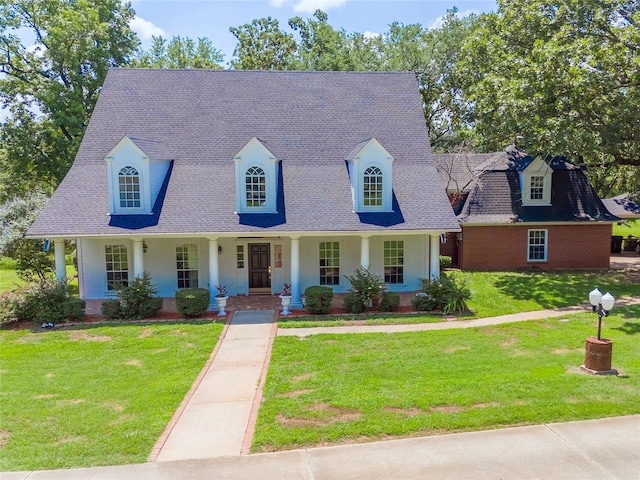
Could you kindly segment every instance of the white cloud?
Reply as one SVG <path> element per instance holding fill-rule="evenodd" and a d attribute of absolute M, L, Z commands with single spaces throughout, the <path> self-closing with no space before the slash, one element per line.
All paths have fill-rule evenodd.
<path fill-rule="evenodd" d="M 151 22 L 144 19 L 136 16 L 131 20 L 130 25 L 131 29 L 135 31 L 138 35 L 142 41 L 150 40 L 152 36 L 164 36 L 165 32 L 162 28 L 158 27 Z"/>
<path fill-rule="evenodd" d="M 313 13 L 319 9 L 327 12 L 330 8 L 339 7 L 345 4 L 348 0 L 270 0 L 271 5 L 280 8 L 286 3 L 291 4 L 294 11 L 300 13 Z"/>
<path fill-rule="evenodd" d="M 370 39 L 373 38 L 381 37 L 381 34 L 374 32 L 369 31 L 365 31 L 363 34 L 364 38 Z"/>
<path fill-rule="evenodd" d="M 444 25 L 445 15 L 444 15 L 437 18 L 430 23 L 427 28 L 429 30 L 439 29 Z M 472 14 L 479 15 L 483 12 L 475 10 L 467 10 L 463 12 L 458 12 L 458 17 L 463 18 Z"/>

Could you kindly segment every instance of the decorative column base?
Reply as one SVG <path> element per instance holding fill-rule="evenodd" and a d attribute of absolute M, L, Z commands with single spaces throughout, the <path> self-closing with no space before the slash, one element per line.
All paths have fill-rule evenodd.
<path fill-rule="evenodd" d="M 586 339 L 585 350 L 585 356 L 584 365 L 581 366 L 581 369 L 589 373 L 600 375 L 616 375 L 618 374 L 617 370 L 611 368 L 612 352 L 612 341 L 607 339 L 598 339 L 594 337 L 590 337 Z"/>

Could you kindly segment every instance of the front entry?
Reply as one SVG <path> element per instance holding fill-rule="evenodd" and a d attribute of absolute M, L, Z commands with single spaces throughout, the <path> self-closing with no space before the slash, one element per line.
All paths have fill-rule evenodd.
<path fill-rule="evenodd" d="M 267 243 L 263 244 L 249 244 L 249 293 L 271 293 L 271 276 L 270 253 L 270 244 Z"/>

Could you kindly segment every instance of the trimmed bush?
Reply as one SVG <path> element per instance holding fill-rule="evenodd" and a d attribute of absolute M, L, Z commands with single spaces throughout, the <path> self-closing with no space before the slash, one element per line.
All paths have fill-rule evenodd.
<path fill-rule="evenodd" d="M 329 313 L 332 300 L 333 300 L 333 290 L 331 287 L 323 286 L 312 286 L 305 289 L 306 307 L 307 311 L 312 314 L 325 314 Z"/>
<path fill-rule="evenodd" d="M 431 311 L 435 308 L 436 304 L 435 300 L 428 294 L 418 295 L 412 299 L 412 306 L 418 311 Z"/>
<path fill-rule="evenodd" d="M 13 305 L 13 314 L 17 320 L 23 320 L 47 323 L 58 323 L 65 320 L 62 303 L 67 300 L 67 293 L 66 284 L 47 279 L 40 282 L 31 284 L 24 288 L 17 291 L 17 296 Z"/>
<path fill-rule="evenodd" d="M 452 258 L 449 256 L 441 256 L 439 257 L 440 269 L 443 269 L 451 267 L 452 262 Z"/>
<path fill-rule="evenodd" d="M 158 291 L 156 286 L 151 283 L 151 276 L 145 271 L 142 277 L 137 277 L 128 283 L 128 285 L 123 287 L 118 290 L 122 312 L 121 318 L 128 319 L 142 319 L 156 314 L 162 307 L 162 299 L 155 301 L 155 296 Z"/>
<path fill-rule="evenodd" d="M 63 312 L 64 316 L 67 320 L 72 321 L 82 320 L 85 316 L 86 303 L 83 299 L 75 298 L 71 298 L 63 302 Z"/>
<path fill-rule="evenodd" d="M 389 312 L 397 310 L 400 304 L 400 295 L 396 292 L 384 292 L 381 299 L 380 306 L 380 310 L 384 312 Z"/>
<path fill-rule="evenodd" d="M 138 311 L 139 318 L 146 318 L 154 316 L 162 309 L 163 303 L 163 298 L 159 297 L 152 297 L 154 298 L 149 298 L 142 301 L 139 306 Z"/>
<path fill-rule="evenodd" d="M 200 316 L 207 311 L 210 301 L 210 293 L 208 289 L 200 288 L 190 288 L 176 291 L 175 295 L 176 307 L 177 311 L 185 316 L 192 317 Z"/>
<path fill-rule="evenodd" d="M 365 302 L 359 295 L 355 294 L 350 294 L 345 296 L 343 302 L 344 308 L 351 313 L 357 314 L 362 313 L 368 308 Z"/>
<path fill-rule="evenodd" d="M 120 301 L 116 299 L 110 299 L 101 303 L 101 314 L 111 320 L 120 319 L 123 317 L 123 314 L 121 306 Z"/>

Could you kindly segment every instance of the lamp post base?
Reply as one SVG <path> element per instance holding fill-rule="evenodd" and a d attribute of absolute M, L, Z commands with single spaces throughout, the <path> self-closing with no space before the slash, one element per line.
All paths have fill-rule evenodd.
<path fill-rule="evenodd" d="M 599 339 L 592 337 L 586 338 L 585 351 L 585 356 L 584 365 L 580 366 L 584 370 L 596 374 L 604 375 L 611 374 L 617 374 L 617 371 L 611 368 L 612 352 L 612 341 L 607 339 Z"/>

